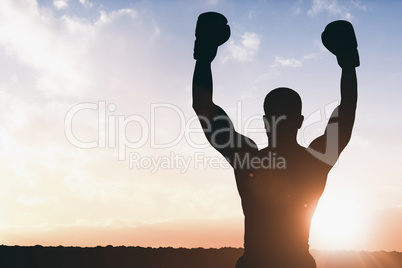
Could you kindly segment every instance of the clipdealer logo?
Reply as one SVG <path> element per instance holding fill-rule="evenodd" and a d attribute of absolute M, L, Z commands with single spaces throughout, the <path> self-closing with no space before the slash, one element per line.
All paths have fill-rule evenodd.
<path fill-rule="evenodd" d="M 69 143 L 78 148 L 84 149 L 103 148 L 110 148 L 117 149 L 117 157 L 119 161 L 128 161 L 130 169 L 149 170 L 153 173 L 160 169 L 176 169 L 183 173 L 192 166 L 196 169 L 201 167 L 206 168 L 230 168 L 230 164 L 222 156 L 209 157 L 205 154 L 196 152 L 191 156 L 180 155 L 172 151 L 166 155 L 160 156 L 139 154 L 138 150 L 148 145 L 151 150 L 173 148 L 184 140 L 192 148 L 197 150 L 209 148 L 211 146 L 205 138 L 202 143 L 199 139 L 194 139 L 194 134 L 204 134 L 201 127 L 191 127 L 194 122 L 198 122 L 199 118 L 195 115 L 187 119 L 184 113 L 179 107 L 169 103 L 155 103 L 150 105 L 149 119 L 139 114 L 124 115 L 116 113 L 118 107 L 112 103 L 107 104 L 105 100 L 97 103 L 85 102 L 74 105 L 66 114 L 64 124 L 64 130 L 65 136 Z M 180 123 L 179 132 L 173 139 L 163 142 L 158 142 L 156 121 L 159 109 L 159 115 L 168 111 L 176 113 Z M 79 126 L 76 122 L 81 113 L 90 111 L 96 113 L 97 139 L 93 140 L 86 140 L 78 134 Z M 266 134 L 267 130 L 263 127 L 259 128 L 252 127 L 252 123 L 258 120 L 262 120 L 262 116 L 255 115 L 243 120 L 241 101 L 237 105 L 236 131 L 246 136 L 252 133 L 261 133 Z M 306 118 L 300 131 L 302 145 L 306 145 L 305 134 L 306 129 L 318 123 L 328 120 L 330 116 L 328 107 L 333 107 L 338 101 L 325 105 L 324 111 L 317 110 Z M 309 149 L 310 153 L 317 158 L 328 163 L 337 152 L 338 144 L 331 143 L 326 145 L 327 150 L 323 153 Z M 286 159 L 281 159 L 277 156 L 270 155 L 272 160 L 264 159 L 265 162 L 257 163 L 261 166 L 267 166 L 275 160 L 275 164 L 270 168 L 278 168 L 286 166 Z M 127 136 L 127 128 L 131 125 L 138 125 L 141 130 L 136 132 L 136 140 Z M 338 133 L 337 123 L 333 123 L 326 129 L 332 137 L 337 137 Z M 239 167 L 243 163 L 256 161 L 252 158 L 246 160 L 245 156 L 236 160 Z M 279 124 L 281 119 L 274 122 Z M 271 129 L 275 132 L 275 126 Z M 203 121 L 208 124 L 212 122 Z"/>

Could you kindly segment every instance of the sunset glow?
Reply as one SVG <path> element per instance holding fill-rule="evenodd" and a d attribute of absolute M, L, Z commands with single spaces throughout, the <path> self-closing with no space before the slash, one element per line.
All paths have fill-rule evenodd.
<path fill-rule="evenodd" d="M 361 206 L 359 207 L 353 199 L 347 199 L 340 197 L 333 196 L 329 198 L 322 198 L 318 206 L 312 221 L 311 234 L 312 239 L 319 245 L 318 248 L 325 249 L 343 249 L 352 248 L 358 246 L 363 246 L 364 237 L 368 232 L 368 227 L 369 223 L 364 211 L 361 211 Z"/>

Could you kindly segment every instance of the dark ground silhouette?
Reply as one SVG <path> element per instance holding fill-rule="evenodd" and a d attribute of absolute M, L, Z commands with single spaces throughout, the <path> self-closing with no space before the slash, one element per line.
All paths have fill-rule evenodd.
<path fill-rule="evenodd" d="M 48 247 L 36 246 L 32 247 L 10 246 L 0 246 L 0 267 L 5 268 L 96 268 L 132 268 L 136 267 L 143 268 L 185 268 L 233 268 L 237 260 L 243 253 L 243 249 L 232 248 L 210 249 L 197 248 L 193 249 L 178 248 L 161 248 L 125 247 L 126 246 L 115 247 L 110 246 L 104 247 L 84 248 L 76 247 Z M 402 267 L 402 252 L 386 252 L 382 251 L 374 252 L 336 251 L 328 251 L 310 250 L 315 259 L 318 268 L 398 268 Z"/>

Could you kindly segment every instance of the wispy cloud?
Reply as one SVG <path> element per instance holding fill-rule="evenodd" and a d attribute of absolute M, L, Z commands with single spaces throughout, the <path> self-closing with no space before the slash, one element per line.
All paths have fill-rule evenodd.
<path fill-rule="evenodd" d="M 54 202 L 56 201 L 56 197 L 52 197 L 48 196 L 49 197 L 33 196 L 27 196 L 23 194 L 24 195 L 19 196 L 16 201 L 26 206 L 37 206 L 42 205 L 47 202 Z"/>
<path fill-rule="evenodd" d="M 253 57 L 257 52 L 261 43 L 259 35 L 255 33 L 251 32 L 245 32 L 241 37 L 241 43 L 237 44 L 234 40 L 230 40 L 227 47 L 226 54 L 223 58 L 223 61 L 226 61 L 230 59 L 235 59 L 233 60 L 244 62 L 248 61 L 252 61 Z"/>
<path fill-rule="evenodd" d="M 63 9 L 68 7 L 68 1 L 70 0 L 54 0 L 53 3 L 54 6 L 58 9 Z"/>
<path fill-rule="evenodd" d="M 367 9 L 367 7 L 360 2 L 362 1 L 351 1 L 352 5 L 353 5 L 358 9 L 364 11 L 368 10 Z"/>
<path fill-rule="evenodd" d="M 254 10 L 250 10 L 247 14 L 247 16 L 249 19 L 253 19 L 257 18 L 258 14 L 258 12 Z"/>
<path fill-rule="evenodd" d="M 337 0 L 312 0 L 312 6 L 310 10 L 306 13 L 311 17 L 313 17 L 320 13 L 324 12 L 328 12 L 330 15 L 334 15 L 339 16 L 346 19 L 352 19 L 353 17 L 350 11 L 350 8 L 346 6 L 342 5 L 337 2 Z"/>
<path fill-rule="evenodd" d="M 87 7 L 92 7 L 93 5 L 93 3 L 87 0 L 79 0 L 79 1 L 84 7 L 89 8 Z"/>
<path fill-rule="evenodd" d="M 277 56 L 276 55 L 273 66 L 272 67 L 276 66 L 289 67 L 301 67 L 302 65 L 302 61 L 294 58 L 287 58 L 287 59 Z"/>
<path fill-rule="evenodd" d="M 215 5 L 219 3 L 221 1 L 219 0 L 206 0 L 206 3 L 210 5 Z"/>
<path fill-rule="evenodd" d="M 302 6 L 303 1 L 301 0 L 297 0 L 294 4 L 291 9 L 291 11 L 293 14 L 298 15 L 303 13 Z"/>

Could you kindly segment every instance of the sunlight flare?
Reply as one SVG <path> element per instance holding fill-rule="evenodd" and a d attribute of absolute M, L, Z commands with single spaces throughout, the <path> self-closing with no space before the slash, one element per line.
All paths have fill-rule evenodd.
<path fill-rule="evenodd" d="M 315 247 L 322 249 L 341 249 L 352 248 L 358 244 L 362 243 L 364 232 L 367 227 L 367 223 L 365 213 L 361 209 L 354 199 L 345 197 L 323 196 L 318 205 L 312 220 L 311 231 L 312 242 L 316 245 Z"/>

